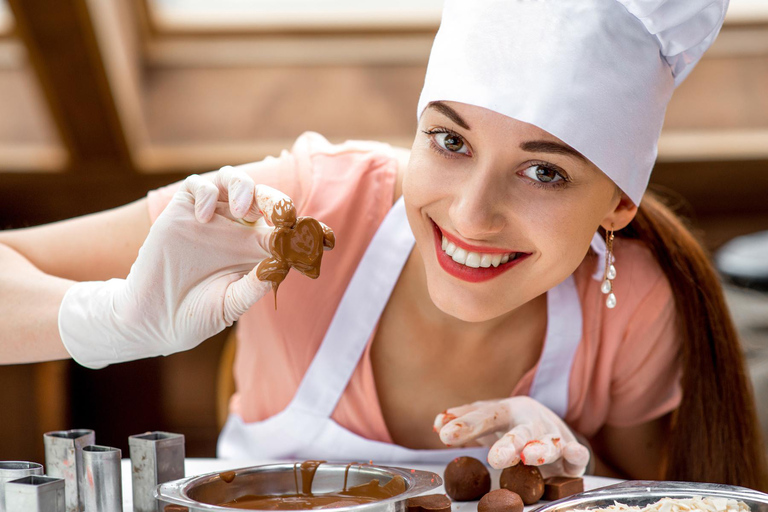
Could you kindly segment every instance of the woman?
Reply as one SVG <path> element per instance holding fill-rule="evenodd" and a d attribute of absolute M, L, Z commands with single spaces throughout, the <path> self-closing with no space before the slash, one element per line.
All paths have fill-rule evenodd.
<path fill-rule="evenodd" d="M 766 489 L 765 461 L 739 348 L 715 275 L 703 251 L 676 217 L 646 190 L 667 100 L 718 33 L 726 9 L 723 1 L 660 0 L 639 6 L 628 0 L 447 1 L 419 105 L 419 127 L 410 153 L 372 142 L 331 145 L 317 134 L 307 134 L 278 158 L 215 173 L 150 193 L 147 201 L 60 225 L 3 234 L 6 270 L 16 276 L 18 294 L 45 306 L 17 304 L 9 329 L 28 333 L 33 310 L 40 319 L 33 343 L 42 350 L 39 359 L 71 356 L 90 367 L 187 349 L 238 319 L 237 392 L 218 447 L 221 456 L 374 459 L 379 462 L 451 460 L 458 452 L 485 455 L 492 466 L 501 468 L 521 460 L 551 474 L 581 474 L 592 459 L 598 473 L 628 477 L 715 481 Z M 293 276 L 280 286 L 277 309 L 261 297 L 270 290 L 251 270 L 268 255 L 265 229 L 248 226 L 286 197 L 293 199 L 298 214 L 315 216 L 335 229 L 339 247 L 325 257 L 322 276 L 314 283 Z M 93 247 L 86 259 L 74 264 L 61 261 L 86 238 Z M 7 361 L 29 358 L 30 348 L 3 349 Z M 97 280 L 126 274 L 138 246 L 142 246 L 127 279 Z M 55 260 L 46 250 L 65 239 Z"/>

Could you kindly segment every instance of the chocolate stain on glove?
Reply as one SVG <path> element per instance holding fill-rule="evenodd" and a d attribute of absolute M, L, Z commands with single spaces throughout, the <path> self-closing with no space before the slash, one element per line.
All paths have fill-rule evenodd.
<path fill-rule="evenodd" d="M 276 300 L 278 287 L 285 278 L 292 267 L 308 277 L 315 279 L 320 276 L 320 269 L 323 251 L 327 249 L 332 249 L 335 245 L 335 235 L 331 229 L 309 216 L 297 218 L 292 203 L 284 200 L 274 205 L 271 219 L 275 229 L 271 235 L 269 244 L 272 256 L 262 261 L 257 268 L 257 276 L 259 280 L 271 282 L 275 298 L 275 309 L 278 309 Z"/>

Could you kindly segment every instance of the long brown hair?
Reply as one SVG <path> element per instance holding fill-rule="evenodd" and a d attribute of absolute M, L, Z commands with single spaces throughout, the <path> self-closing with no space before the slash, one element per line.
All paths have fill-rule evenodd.
<path fill-rule="evenodd" d="M 744 486 L 768 492 L 768 472 L 765 453 L 756 414 L 754 397 L 745 368 L 740 342 L 725 302 L 721 284 L 707 252 L 682 219 L 678 217 L 657 192 L 647 191 L 635 218 L 626 228 L 616 233 L 617 237 L 641 240 L 655 255 L 673 290 L 679 321 L 679 330 L 682 337 L 681 362 L 683 370 L 682 383 L 683 399 L 673 418 L 672 428 L 667 442 L 665 480 L 712 482 Z"/>

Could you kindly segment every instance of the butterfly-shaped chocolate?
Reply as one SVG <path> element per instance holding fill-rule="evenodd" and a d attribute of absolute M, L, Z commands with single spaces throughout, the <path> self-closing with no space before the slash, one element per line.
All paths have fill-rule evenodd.
<path fill-rule="evenodd" d="M 324 249 L 332 249 L 335 244 L 335 236 L 332 230 L 315 219 L 307 216 L 297 218 L 291 226 L 286 223 L 277 224 L 271 236 L 270 243 L 272 257 L 264 260 L 257 266 L 257 274 L 260 280 L 271 281 L 276 294 L 279 285 L 286 277 L 290 268 L 294 268 L 303 274 L 313 279 L 319 277 L 322 257 Z"/>

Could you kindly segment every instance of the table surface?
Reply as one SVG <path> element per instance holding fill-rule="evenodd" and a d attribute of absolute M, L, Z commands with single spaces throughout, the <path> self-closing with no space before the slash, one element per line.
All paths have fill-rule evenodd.
<path fill-rule="evenodd" d="M 220 472 L 239 468 L 271 463 L 276 461 L 270 461 L 206 459 L 186 459 L 185 464 L 185 472 L 186 476 L 200 475 L 213 472 Z M 124 512 L 133 512 L 131 474 L 130 459 L 122 459 L 122 484 Z M 622 481 L 615 479 L 602 477 L 584 476 L 585 490 L 611 485 Z M 453 502 L 453 512 L 477 512 L 477 501 L 471 502 Z M 407 466 L 410 468 L 434 472 L 442 476 L 444 469 L 444 465 L 427 465 L 417 464 Z M 498 488 L 498 477 L 501 471 L 491 469 L 492 483 L 492 489 Z M 524 508 L 526 512 L 530 511 L 542 505 L 538 504 Z M 441 486 L 430 493 L 444 493 L 444 487 Z"/>

